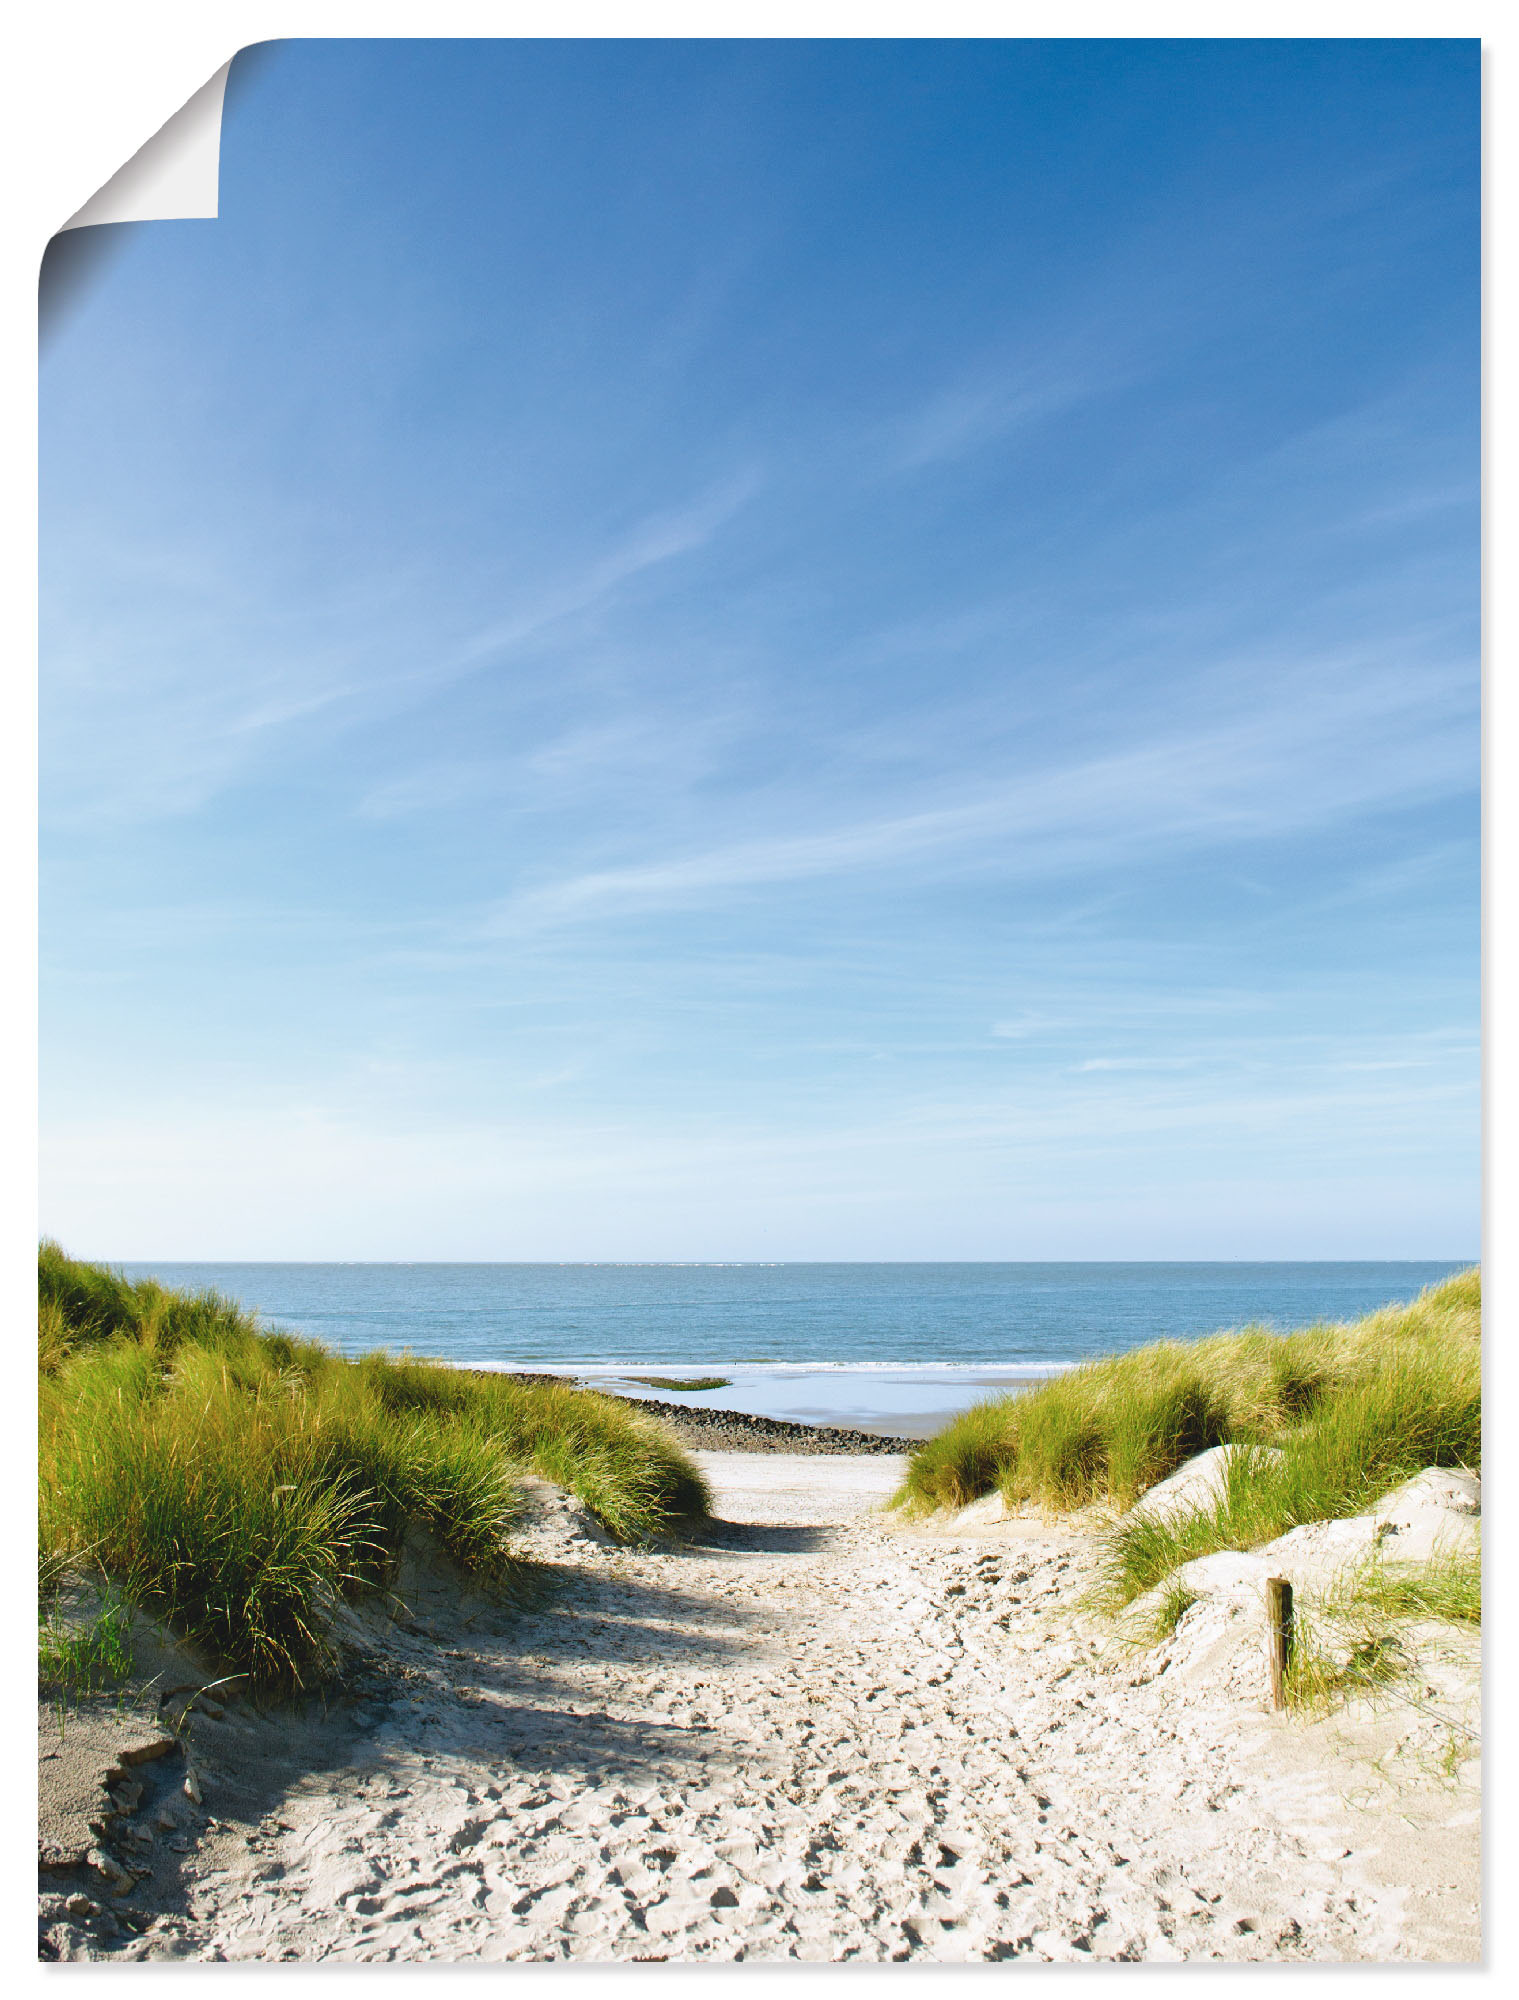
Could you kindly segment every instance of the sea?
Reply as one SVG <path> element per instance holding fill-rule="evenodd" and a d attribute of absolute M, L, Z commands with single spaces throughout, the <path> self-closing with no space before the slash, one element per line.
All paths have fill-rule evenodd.
<path fill-rule="evenodd" d="M 1016 1391 L 1091 1357 L 1120 1352 L 1162 1337 L 1187 1339 L 1246 1324 L 1282 1331 L 1317 1321 L 1344 1321 L 1417 1293 L 1465 1266 L 1459 1262 L 813 1263 L 126 1263 L 129 1277 L 154 1276 L 172 1287 L 214 1288 L 276 1325 L 317 1337 L 346 1356 L 387 1348 L 475 1368 L 551 1372 L 626 1395 L 914 1436 L 926 1436 L 973 1402 Z M 694 1390 L 667 1384 L 721 1377 L 721 1386 Z"/>

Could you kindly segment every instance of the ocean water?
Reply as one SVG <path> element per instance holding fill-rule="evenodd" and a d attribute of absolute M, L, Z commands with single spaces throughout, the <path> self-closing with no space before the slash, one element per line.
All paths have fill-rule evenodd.
<path fill-rule="evenodd" d="M 1345 1320 L 1416 1293 L 1463 1266 L 1446 1262 L 1306 1263 L 403 1264 L 131 1263 L 121 1267 L 132 1277 L 152 1275 L 173 1286 L 214 1287 L 275 1323 L 318 1337 L 348 1356 L 383 1346 L 474 1367 L 550 1370 L 635 1393 L 804 1421 L 847 1422 L 923 1435 L 972 1402 L 1091 1358 L 1163 1337 L 1192 1337 L 1251 1322 L 1281 1331 L 1319 1319 Z M 630 1379 L 636 1374 L 725 1376 L 724 1388 L 696 1393 L 661 1391 Z"/>

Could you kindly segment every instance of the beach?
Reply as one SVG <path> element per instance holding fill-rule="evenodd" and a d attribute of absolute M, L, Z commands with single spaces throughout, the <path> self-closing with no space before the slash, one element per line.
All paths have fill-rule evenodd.
<path fill-rule="evenodd" d="M 276 34 L 230 52 L 154 26 L 154 0 L 119 35 L 73 35 L 27 82 L 61 186 L 38 208 L 37 570 L 13 596 L 39 658 L 13 726 L 40 865 L 12 923 L 37 964 L 35 1130 L 36 1452 L 39 1960 L 49 1964 L 1478 1964 L 1504 1940 L 1484 1923 L 1484 1246 L 1496 1238 L 1484 1022 L 1504 1017 L 1484 893 L 1484 44 L 1471 34 L 986 32 L 552 34 Z"/>
<path fill-rule="evenodd" d="M 390 1604 L 340 1612 L 354 1670 L 345 1696 L 300 1718 L 209 1698 L 184 1719 L 185 1752 L 137 1765 L 111 1840 L 136 1887 L 93 1899 L 100 1918 L 68 1916 L 62 1875 L 43 1911 L 63 1957 L 326 1961 L 1355 1961 L 1470 1960 L 1478 1956 L 1478 1766 L 1439 1769 L 1434 1725 L 1406 1704 L 1355 1704 L 1318 1723 L 1270 1714 L 1251 1679 L 1168 1649 L 1125 1653 L 1080 1607 L 1098 1543 L 1079 1517 L 997 1519 L 988 1507 L 914 1527 L 879 1510 L 904 1471 L 900 1456 L 703 1452 L 718 1517 L 690 1546 L 616 1547 L 568 1497 L 540 1483 L 526 1543 L 548 1585 L 536 1604 L 513 1608 L 469 1589 L 420 1551 Z"/>

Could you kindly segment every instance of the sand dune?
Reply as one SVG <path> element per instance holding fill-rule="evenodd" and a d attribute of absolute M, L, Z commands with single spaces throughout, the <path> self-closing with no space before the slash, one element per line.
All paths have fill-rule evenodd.
<path fill-rule="evenodd" d="M 238 1708 L 195 1724 L 194 1761 L 210 1822 L 149 1930 L 110 1956 L 320 1960 L 1375 1960 L 1477 1956 L 1476 1766 L 1445 1776 L 1418 1755 L 1420 1716 L 1396 1710 L 1308 1726 L 1270 1716 L 1237 1677 L 1187 1673 L 1185 1654 L 1119 1655 L 1075 1609 L 1095 1548 L 1076 1528 L 1022 1520 L 915 1533 L 874 1511 L 900 1475 L 899 1460 L 706 1454 L 724 1523 L 702 1547 L 638 1553 L 606 1546 L 563 1499 L 544 1495 L 535 1552 L 575 1583 L 530 1611 L 505 1612 L 414 1575 L 404 1625 L 356 1615 L 349 1635 L 371 1650 L 372 1692 L 330 1719 L 325 1756 Z M 82 1931 L 65 1955 L 100 1956 Z"/>

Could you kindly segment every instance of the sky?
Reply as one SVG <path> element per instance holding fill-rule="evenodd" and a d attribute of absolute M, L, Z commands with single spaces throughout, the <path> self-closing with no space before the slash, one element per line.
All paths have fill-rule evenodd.
<path fill-rule="evenodd" d="M 79 1256 L 165 1259 L 1468 1258 L 1480 1242 L 1478 44 L 1472 41 L 502 42 L 278 42 L 234 64 L 224 122 L 219 220 L 126 226 L 43 356 L 42 387 L 42 1226 Z"/>

